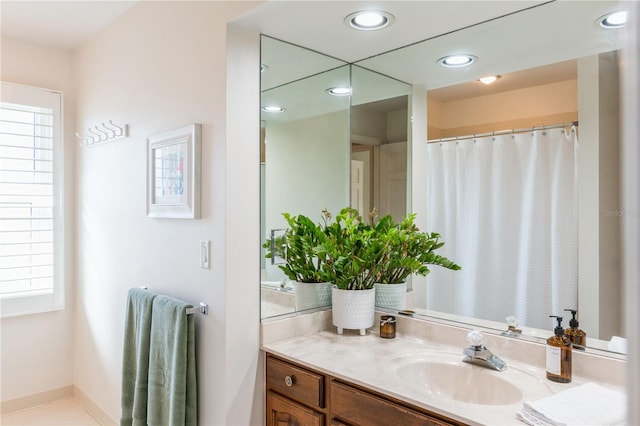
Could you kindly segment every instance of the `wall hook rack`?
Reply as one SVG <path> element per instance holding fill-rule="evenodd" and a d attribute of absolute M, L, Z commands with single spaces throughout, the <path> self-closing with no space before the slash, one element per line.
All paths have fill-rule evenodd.
<path fill-rule="evenodd" d="M 123 138 L 128 137 L 128 124 L 118 125 L 109 120 L 108 123 L 102 123 L 88 128 L 85 134 L 76 133 L 76 136 L 82 140 L 82 146 L 89 146 L 112 141 Z"/>

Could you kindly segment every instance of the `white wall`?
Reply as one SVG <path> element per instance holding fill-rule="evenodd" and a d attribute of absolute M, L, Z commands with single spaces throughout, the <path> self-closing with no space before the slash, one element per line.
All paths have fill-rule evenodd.
<path fill-rule="evenodd" d="M 608 340 L 614 335 L 623 335 L 622 328 L 620 269 L 619 257 L 620 251 L 620 217 L 606 213 L 622 211 L 619 194 L 620 183 L 619 146 L 618 86 L 616 73 L 617 69 L 611 69 L 615 64 L 615 55 L 601 54 L 578 59 L 579 114 L 578 197 L 578 232 L 580 236 L 578 254 L 579 296 L 578 305 L 580 325 L 591 337 Z"/>
<path fill-rule="evenodd" d="M 196 317 L 200 425 L 258 424 L 257 414 L 246 409 L 262 398 L 254 392 L 259 357 L 258 342 L 258 218 L 258 84 L 246 86 L 244 94 L 226 93 L 227 79 L 242 78 L 251 80 L 253 68 L 257 69 L 257 35 L 232 34 L 237 49 L 227 51 L 227 22 L 257 4 L 252 2 L 139 2 L 94 40 L 79 48 L 75 60 L 78 90 L 78 130 L 109 120 L 130 126 L 130 138 L 79 150 L 77 166 L 78 219 L 77 306 L 75 317 L 74 384 L 116 421 L 120 415 L 121 364 L 126 293 L 130 287 L 142 286 L 195 303 L 209 303 L 209 315 Z M 195 220 L 151 219 L 145 217 L 146 177 L 146 137 L 194 122 L 202 123 L 202 218 Z M 199 240 L 212 240 L 212 269 L 199 269 Z M 254 127 L 237 123 L 248 107 L 257 113 L 243 117 L 255 124 L 256 134 L 247 135 Z M 233 65 L 235 75 L 227 75 L 227 65 Z M 245 104 L 232 107 L 237 96 Z M 255 143 L 255 150 L 247 149 L 248 143 Z M 257 99 L 247 99 L 247 91 Z M 228 115 L 227 104 L 235 115 Z"/>
<path fill-rule="evenodd" d="M 640 180 L 640 148 L 637 142 L 640 138 L 640 123 L 637 118 L 640 114 L 640 44 L 640 3 L 634 2 L 629 8 L 630 23 L 626 28 L 625 50 L 623 52 L 622 80 L 623 142 L 621 146 L 621 166 L 623 208 L 629 213 L 624 217 L 623 226 L 622 274 L 624 285 L 626 330 L 629 340 L 629 348 L 627 366 L 627 425 L 640 424 L 640 406 L 637 402 L 640 398 L 640 309 L 640 265 L 638 261 L 640 254 L 640 222 L 638 216 L 640 209 L 640 188 L 637 184 Z"/>
<path fill-rule="evenodd" d="M 1 319 L 2 338 L 1 383 L 2 402 L 8 401 L 38 393 L 70 386 L 72 382 L 72 320 L 74 284 L 73 263 L 74 229 L 74 204 L 73 191 L 65 191 L 65 228 L 66 232 L 65 247 L 65 310 Z M 77 139 L 74 135 L 75 109 L 75 97 L 72 68 L 72 52 L 65 50 L 41 47 L 2 37 L 1 77 L 3 81 L 62 91 L 63 96 L 65 168 L 64 180 L 72 185 L 75 179 L 73 166 Z"/>

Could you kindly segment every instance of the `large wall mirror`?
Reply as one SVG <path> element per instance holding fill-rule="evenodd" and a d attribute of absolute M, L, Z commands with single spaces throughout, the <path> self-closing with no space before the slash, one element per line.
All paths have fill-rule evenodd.
<path fill-rule="evenodd" d="M 614 10 L 615 2 L 552 2 L 486 22 L 357 62 L 361 69 L 424 88 L 427 105 L 427 117 L 413 116 L 412 126 L 425 126 L 431 144 L 456 145 L 455 136 L 461 145 L 474 142 L 468 135 L 486 136 L 514 129 L 532 128 L 530 134 L 545 126 L 564 124 L 562 131 L 570 135 L 572 123 L 578 122 L 576 131 L 579 149 L 575 158 L 576 189 L 575 216 L 573 223 L 561 225 L 576 228 L 575 264 L 563 263 L 559 266 L 570 270 L 570 274 L 559 281 L 574 281 L 575 295 L 557 302 L 545 299 L 528 289 L 521 290 L 511 303 L 472 276 L 432 268 L 425 291 L 415 292 L 421 296 L 413 299 L 414 309 L 420 314 L 501 329 L 506 328 L 505 317 L 512 314 L 520 320 L 519 326 L 526 335 L 546 337 L 553 325 L 548 315 L 565 314 L 565 327 L 571 315 L 564 308 L 577 309 L 581 327 L 587 331 L 589 346 L 624 352 L 623 347 L 609 345 L 612 338 L 623 337 L 620 280 L 618 274 L 619 217 L 618 138 L 619 118 L 617 113 L 618 89 L 617 82 L 620 41 L 619 30 L 600 28 L 596 18 Z M 500 298 L 500 309 L 480 310 L 462 310 L 454 303 L 442 303 L 445 296 L 452 300 L 462 297 L 480 300 Z M 470 67 L 446 69 L 438 64 L 438 59 L 453 53 L 468 53 L 476 56 L 476 60 Z M 509 264 L 513 259 L 500 257 L 495 259 L 494 274 L 487 279 L 515 287 L 519 277 L 501 273 L 500 266 Z M 443 236 L 447 248 L 474 242 L 475 235 Z M 429 190 L 429 182 L 408 182 L 411 191 L 405 206 L 410 206 L 412 198 Z M 529 269 L 536 269 L 535 252 L 518 253 Z M 489 75 L 501 75 L 497 83 L 485 86 L 476 80 Z M 441 205 L 428 204 L 426 208 L 429 224 Z M 427 167 L 427 159 L 412 158 L 410 168 Z M 528 305 L 545 306 L 534 313 L 520 314 Z M 438 294 L 456 287 L 462 287 L 463 295 Z M 465 271 L 482 271 L 477 267 L 459 262 Z M 464 294 L 467 285 L 473 285 L 473 293 Z M 532 209 L 534 218 L 546 214 Z M 360 134 L 352 123 L 351 134 Z M 455 253 L 445 253 L 458 262 Z M 351 158 L 360 156 L 355 149 Z M 443 233 L 444 229 L 428 229 Z"/>
<path fill-rule="evenodd" d="M 324 91 L 332 87 L 349 87 L 350 75 L 349 65 L 344 62 L 270 37 L 261 36 L 261 241 L 274 240 L 287 228 L 282 212 L 320 219 L 321 210 L 337 211 L 349 203 L 349 108 L 349 96 L 331 96 Z M 265 260 L 263 247 L 261 254 L 261 314 L 263 318 L 296 312 L 294 288 L 277 266 L 284 260 L 277 257 Z"/>
<path fill-rule="evenodd" d="M 346 206 L 354 207 L 364 214 L 375 208 L 381 213 L 400 218 L 407 213 L 409 197 L 407 183 L 409 131 L 408 107 L 411 86 L 395 79 L 267 36 L 261 36 L 261 233 L 263 241 L 276 241 L 287 226 L 282 214 L 303 215 L 319 222 L 323 208 L 335 214 Z M 265 260 L 263 247 L 261 275 L 261 317 L 265 318 L 326 306 L 324 302 L 313 303 L 296 293 L 296 284 L 287 279 L 278 266 L 285 260 L 277 256 Z"/>

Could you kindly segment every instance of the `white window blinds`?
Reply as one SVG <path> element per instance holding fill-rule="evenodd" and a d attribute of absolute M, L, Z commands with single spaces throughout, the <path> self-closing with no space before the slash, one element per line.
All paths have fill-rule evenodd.
<path fill-rule="evenodd" d="M 60 308 L 62 304 L 62 266 L 61 197 L 59 173 L 61 169 L 61 93 L 2 83 L 0 110 L 0 291 L 3 316 Z M 35 300 L 44 299 L 44 304 Z"/>

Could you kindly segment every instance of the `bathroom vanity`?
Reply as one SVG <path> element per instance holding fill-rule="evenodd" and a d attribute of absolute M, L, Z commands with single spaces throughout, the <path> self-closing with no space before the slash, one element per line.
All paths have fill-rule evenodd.
<path fill-rule="evenodd" d="M 267 411 L 267 425 L 272 426 L 293 425 L 349 425 L 353 424 L 366 425 L 384 425 L 399 424 L 409 426 L 416 425 L 459 425 L 464 424 L 432 412 L 347 381 L 307 368 L 269 354 L 266 361 Z"/>
<path fill-rule="evenodd" d="M 554 383 L 545 379 L 545 348 L 543 344 L 485 332 L 485 345 L 507 363 L 506 371 L 497 371 L 462 362 L 467 329 L 447 324 L 408 318 L 398 318 L 398 333 L 395 339 L 381 339 L 374 327 L 361 337 L 356 331 L 338 335 L 330 324 L 331 310 L 263 323 L 263 349 L 266 354 L 266 417 L 268 425 L 462 425 L 505 425 L 518 424 L 517 415 L 525 401 L 534 401 L 589 381 L 623 392 L 625 362 L 621 359 L 610 358 L 588 353 L 574 353 L 574 378 L 570 384 Z"/>

